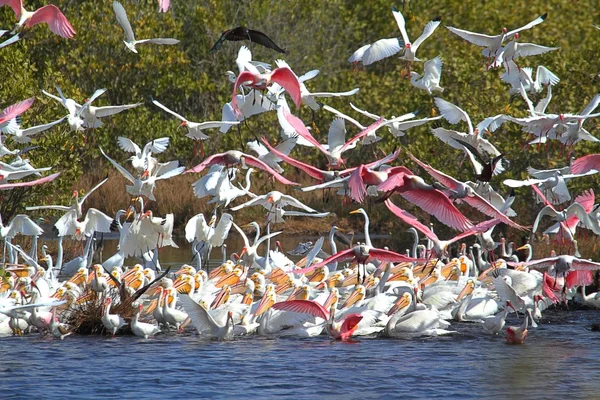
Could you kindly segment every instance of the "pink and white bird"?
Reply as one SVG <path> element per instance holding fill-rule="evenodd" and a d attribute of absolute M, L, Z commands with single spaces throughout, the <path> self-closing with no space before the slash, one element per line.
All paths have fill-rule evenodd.
<path fill-rule="evenodd" d="M 259 159 L 251 155 L 246 154 L 236 150 L 231 150 L 226 152 L 217 154 L 210 156 L 201 163 L 185 172 L 185 173 L 200 172 L 207 167 L 217 164 L 223 165 L 229 168 L 234 165 L 240 165 L 244 168 L 249 165 L 267 172 L 280 182 L 286 185 L 298 185 L 298 184 L 287 179 L 281 175 Z"/>
<path fill-rule="evenodd" d="M 528 325 L 530 318 L 533 326 L 533 318 L 530 310 L 527 310 L 527 314 L 522 325 L 520 326 L 509 326 L 505 331 L 505 338 L 508 344 L 523 344 L 528 335 Z"/>
<path fill-rule="evenodd" d="M 27 11 L 23 6 L 21 0 L 0 0 L 0 6 L 7 5 L 11 7 L 19 20 L 15 27 L 15 31 L 24 26 L 28 27 L 28 28 L 41 23 L 47 23 L 52 32 L 64 38 L 72 38 L 76 32 L 66 17 L 56 6 L 51 4 L 42 7 L 34 11 Z"/>
<path fill-rule="evenodd" d="M 378 190 L 387 192 L 383 199 L 389 198 L 393 193 L 397 193 L 409 201 L 435 217 L 449 227 L 462 231 L 466 231 L 472 228 L 473 224 L 456 208 L 452 202 L 443 192 L 428 184 L 420 177 L 415 175 L 405 167 L 398 167 L 404 170 L 394 168 L 395 173 L 378 186 Z"/>
<path fill-rule="evenodd" d="M 4 109 L 0 114 L 0 128 L 4 128 L 4 125 L 26 111 L 31 107 L 36 98 L 32 97 L 25 100 L 14 104 Z"/>
<path fill-rule="evenodd" d="M 346 150 L 354 148 L 359 140 L 367 135 L 372 134 L 381 127 L 394 122 L 394 120 L 388 120 L 380 119 L 367 127 L 358 134 L 347 141 L 345 139 L 345 129 L 343 120 L 339 119 L 334 120 L 328 134 L 328 146 L 326 147 L 316 140 L 308 130 L 304 124 L 299 118 L 284 110 L 283 113 L 286 120 L 291 125 L 298 135 L 305 139 L 327 156 L 330 166 L 335 167 L 339 166 L 344 163 L 342 155 Z"/>
<path fill-rule="evenodd" d="M 432 254 L 438 257 L 443 256 L 450 244 L 454 243 L 469 236 L 485 232 L 502 221 L 499 219 L 494 219 L 486 221 L 472 227 L 468 230 L 460 234 L 449 240 L 440 240 L 432 230 L 423 224 L 415 217 L 411 214 L 395 205 L 389 199 L 384 202 L 387 208 L 404 222 L 418 230 L 433 242 Z"/>
<path fill-rule="evenodd" d="M 464 202 L 481 212 L 493 218 L 498 218 L 508 225 L 521 230 L 525 230 L 526 228 L 509 219 L 503 211 L 498 209 L 487 200 L 480 195 L 471 187 L 466 183 L 458 180 L 438 170 L 423 162 L 410 153 L 408 153 L 409 157 L 420 166 L 430 175 L 444 186 L 451 190 L 450 198 L 459 202 Z"/>
<path fill-rule="evenodd" d="M 25 182 L 12 183 L 0 184 L 0 190 L 11 189 L 21 187 L 29 187 L 45 183 L 50 182 L 57 178 L 61 174 L 59 173 L 52 174 L 48 176 L 31 181 Z"/>
<path fill-rule="evenodd" d="M 335 340 L 348 341 L 358 328 L 358 324 L 363 320 L 363 315 L 357 313 L 345 314 L 339 322 L 335 321 L 335 307 L 331 308 L 331 313 L 323 306 L 315 301 L 309 300 L 290 300 L 276 303 L 271 307 L 274 309 L 312 315 L 327 321 L 327 331 Z"/>
<path fill-rule="evenodd" d="M 237 97 L 237 89 L 244 84 L 254 88 L 265 89 L 271 82 L 275 82 L 285 89 L 291 97 L 297 107 L 300 107 L 302 100 L 300 84 L 297 77 L 291 69 L 286 67 L 273 69 L 271 72 L 261 73 L 257 70 L 249 71 L 247 70 L 242 72 L 237 76 L 232 93 L 232 99 L 231 103 L 235 116 L 239 116 L 241 112 L 238 106 Z"/>

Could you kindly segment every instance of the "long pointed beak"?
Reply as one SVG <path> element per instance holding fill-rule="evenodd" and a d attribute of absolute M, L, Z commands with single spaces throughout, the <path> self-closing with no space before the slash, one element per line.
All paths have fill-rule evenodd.
<path fill-rule="evenodd" d="M 143 313 L 144 315 L 146 314 L 150 314 L 155 310 L 158 305 L 159 299 L 154 299 L 146 309 Z"/>
<path fill-rule="evenodd" d="M 212 309 L 216 309 L 229 300 L 231 290 L 229 286 L 224 286 L 223 288 L 215 298 L 211 304 L 210 308 Z"/>
<path fill-rule="evenodd" d="M 287 280 L 287 281 L 277 286 L 276 287 L 275 293 L 278 295 L 279 295 L 292 288 L 293 288 L 293 281 L 290 279 Z"/>
<path fill-rule="evenodd" d="M 319 268 L 321 269 L 315 270 L 315 271 L 309 279 L 309 282 L 312 283 L 318 283 L 323 281 L 326 277 L 325 271 L 324 268 Z"/>
<path fill-rule="evenodd" d="M 265 293 L 258 306 L 255 315 L 257 317 L 269 309 L 275 303 L 274 298 L 275 297 L 268 293 Z"/>
<path fill-rule="evenodd" d="M 345 277 L 345 278 L 340 285 L 340 287 L 346 287 L 354 285 L 356 285 L 356 284 L 358 277 L 357 273 L 355 272 L 354 272 Z"/>
<path fill-rule="evenodd" d="M 364 297 L 364 296 L 360 294 L 358 290 L 355 290 L 346 300 L 343 304 L 341 308 L 343 309 L 351 306 L 355 304 Z"/>
<path fill-rule="evenodd" d="M 329 295 L 324 304 L 324 308 L 327 310 L 329 310 L 333 304 L 337 302 L 339 299 L 339 295 L 337 295 L 335 291 L 331 291 Z"/>
<path fill-rule="evenodd" d="M 473 291 L 473 285 L 468 283 L 467 283 L 459 294 L 456 299 L 457 302 L 461 300 L 466 296 L 471 294 Z"/>
<path fill-rule="evenodd" d="M 234 271 L 222 277 L 221 278 L 215 285 L 215 287 L 220 288 L 226 285 L 230 286 L 234 285 L 240 281 L 240 278 L 239 271 Z"/>
<path fill-rule="evenodd" d="M 188 294 L 192 291 L 192 287 L 189 282 L 188 280 L 181 280 L 178 284 L 173 286 L 177 291 L 178 293 L 183 294 Z"/>
<path fill-rule="evenodd" d="M 400 296 L 388 312 L 387 315 L 390 316 L 403 309 L 409 306 L 411 301 L 407 296 Z"/>
<path fill-rule="evenodd" d="M 432 274 L 428 277 L 421 281 L 420 280 L 420 285 L 422 288 L 427 286 L 437 281 L 438 279 L 438 277 L 437 276 Z"/>

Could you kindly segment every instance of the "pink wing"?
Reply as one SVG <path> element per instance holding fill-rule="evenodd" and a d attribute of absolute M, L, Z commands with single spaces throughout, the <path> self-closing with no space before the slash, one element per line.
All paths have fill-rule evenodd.
<path fill-rule="evenodd" d="M 330 315 L 328 310 L 327 310 L 320 304 L 314 301 L 308 300 L 290 300 L 276 303 L 271 307 L 278 310 L 283 310 L 312 315 L 316 317 L 328 320 Z"/>
<path fill-rule="evenodd" d="M 345 316 L 340 329 L 340 336 L 343 340 L 348 339 L 357 328 L 363 317 L 361 314 L 353 313 L 355 314 L 350 314 Z"/>
<path fill-rule="evenodd" d="M 553 207 L 554 209 L 554 207 L 545 197 L 543 193 L 537 186 L 538 185 L 531 185 L 531 187 L 534 191 L 540 198 L 545 205 L 549 205 Z"/>
<path fill-rule="evenodd" d="M 375 132 L 382 124 L 386 122 L 385 119 L 381 118 L 379 120 L 365 128 L 364 130 L 352 138 L 343 145 L 340 150 L 340 153 L 342 153 L 350 146 L 354 143 L 362 138 L 372 132 Z"/>
<path fill-rule="evenodd" d="M 465 202 L 474 208 L 483 213 L 493 218 L 498 218 L 504 223 L 517 229 L 522 230 L 526 230 L 527 228 L 513 221 L 509 218 L 503 213 L 478 194 L 474 192 L 474 195 L 463 198 L 460 200 Z"/>
<path fill-rule="evenodd" d="M 364 171 L 364 165 L 360 165 L 359 167 L 352 172 L 348 181 L 348 185 L 350 190 L 350 194 L 353 200 L 358 203 L 362 203 L 367 194 L 367 191 L 363 180 L 362 175 Z"/>
<path fill-rule="evenodd" d="M 552 288 L 554 281 L 548 276 L 546 272 L 544 272 L 544 275 L 542 289 L 543 294 L 554 303 L 560 302 L 559 301 L 559 299 L 554 292 Z M 551 280 L 553 284 L 550 284 L 549 280 Z"/>
<path fill-rule="evenodd" d="M 312 271 L 317 268 L 319 268 L 333 262 L 340 262 L 351 259 L 355 258 L 354 249 L 350 248 L 339 252 L 320 262 L 321 263 L 316 263 L 308 267 L 301 269 L 292 271 L 295 274 L 304 274 Z"/>
<path fill-rule="evenodd" d="M 388 198 L 385 202 L 386 207 L 394 214 L 402 220 L 402 221 L 418 230 L 427 237 L 432 240 L 435 241 L 439 240 L 436 234 L 433 232 L 426 226 L 419 221 L 416 217 L 392 203 Z"/>
<path fill-rule="evenodd" d="M 592 211 L 594 205 L 595 197 L 593 190 L 589 189 L 577 197 L 576 197 L 574 201 L 582 205 L 586 212 L 588 213 Z M 580 221 L 576 215 L 572 215 L 572 216 L 568 218 L 564 223 L 571 232 L 577 225 Z"/>
<path fill-rule="evenodd" d="M 594 206 L 595 200 L 595 195 L 593 190 L 591 189 L 587 189 L 589 190 L 584 191 L 581 195 L 577 196 L 574 201 L 582 205 L 585 210 L 587 213 L 591 212 Z"/>
<path fill-rule="evenodd" d="M 245 164 L 264 170 L 270 174 L 280 182 L 286 185 L 293 185 L 298 186 L 299 184 L 295 182 L 291 181 L 284 177 L 265 163 L 259 159 L 253 156 L 244 153 Z"/>
<path fill-rule="evenodd" d="M 64 14 L 54 5 L 50 4 L 40 8 L 36 11 L 26 25 L 29 27 L 42 23 L 46 23 L 49 25 L 49 29 L 54 33 L 65 38 L 72 38 L 76 32 Z"/>
<path fill-rule="evenodd" d="M 408 153 L 409 157 L 420 166 L 430 175 L 439 182 L 451 189 L 455 189 L 458 185 L 458 181 L 454 178 L 442 172 L 435 169 L 429 165 L 421 161 L 410 153 Z"/>
<path fill-rule="evenodd" d="M 6 189 L 10 189 L 20 187 L 28 187 L 37 185 L 53 181 L 55 179 L 60 175 L 60 172 L 32 181 L 7 184 L 1 184 L 0 186 L 0 190 Z"/>
<path fill-rule="evenodd" d="M 28 110 L 31 107 L 36 98 L 32 97 L 30 98 L 10 106 L 4 109 L 0 115 L 0 123 L 4 123 L 4 122 L 14 118 Z"/>
<path fill-rule="evenodd" d="M 394 263 L 406 262 L 410 263 L 415 262 L 426 262 L 426 259 L 417 259 L 401 254 L 392 251 L 376 248 L 370 248 L 369 251 L 369 258 L 375 259 L 380 261 L 384 261 Z"/>
<path fill-rule="evenodd" d="M 388 175 L 388 179 L 380 184 L 378 187 L 378 190 L 386 192 L 392 191 L 405 185 L 405 179 L 408 174 L 403 172 L 399 172 L 391 175 Z"/>
<path fill-rule="evenodd" d="M 581 157 L 575 160 L 571 166 L 571 174 L 580 174 L 585 173 L 593 169 L 600 171 L 600 154 L 592 154 Z"/>
<path fill-rule="evenodd" d="M 22 4 L 21 0 L 0 0 L 0 6 L 2 6 L 6 5 L 10 6 L 15 13 L 18 20 L 21 16 L 21 12 Z"/>
<path fill-rule="evenodd" d="M 379 160 L 366 164 L 365 165 L 366 168 L 373 168 L 373 167 L 381 164 L 384 159 L 386 163 L 389 163 L 393 161 L 399 156 L 401 149 L 402 148 L 398 148 L 394 153 Z M 358 167 L 352 167 L 347 169 L 339 171 L 340 176 L 343 176 L 351 173 Z M 396 168 L 406 168 L 404 167 L 393 167 Z"/>
<path fill-rule="evenodd" d="M 595 271 L 600 270 L 600 263 L 582 259 L 575 258 L 572 263 L 571 268 L 575 270 L 582 271 Z"/>
<path fill-rule="evenodd" d="M 574 270 L 576 271 L 571 271 L 567 274 L 566 279 L 566 284 L 567 288 L 571 288 L 581 286 L 587 286 L 592 284 L 594 279 L 593 272 L 590 270 Z"/>
<path fill-rule="evenodd" d="M 412 203 L 416 205 L 428 213 L 434 216 L 441 222 L 450 227 L 462 231 L 466 231 L 474 225 L 457 209 L 449 198 L 445 194 L 435 188 L 434 190 L 409 190 L 400 192 L 400 195 Z"/>
<path fill-rule="evenodd" d="M 159 0 L 159 11 L 162 12 L 167 12 L 170 6 L 170 0 Z"/>
<path fill-rule="evenodd" d="M 279 68 L 272 71 L 271 75 L 270 80 L 277 83 L 287 91 L 291 97 L 297 107 L 301 107 L 301 92 L 300 85 L 298 79 L 294 73 L 287 67 Z"/>
<path fill-rule="evenodd" d="M 502 221 L 499 219 L 494 219 L 482 222 L 474 226 L 468 230 L 451 239 L 448 243 L 453 243 L 457 241 L 461 240 L 472 235 L 482 233 L 488 230 L 494 226 L 500 223 Z"/>
<path fill-rule="evenodd" d="M 224 157 L 225 153 L 221 153 L 219 154 L 215 154 L 206 158 L 203 162 L 192 168 L 184 172 L 184 174 L 195 172 L 200 172 L 207 167 L 215 164 L 219 164 L 223 162 Z"/>
<path fill-rule="evenodd" d="M 245 82 L 251 81 L 253 85 L 256 81 L 256 78 L 251 72 L 247 71 L 242 71 L 237 77 L 233 87 L 231 104 L 234 114 L 236 117 L 241 115 L 241 112 L 238 106 L 237 102 L 237 98 L 236 96 L 238 87 L 242 85 Z"/>
<path fill-rule="evenodd" d="M 329 151 L 323 147 L 321 143 L 318 142 L 306 128 L 303 122 L 297 117 L 292 114 L 285 108 L 283 108 L 283 114 L 288 123 L 293 127 L 296 133 L 308 141 L 316 147 L 322 152 L 327 155 L 329 155 Z"/>
<path fill-rule="evenodd" d="M 315 167 L 297 160 L 282 153 L 275 148 L 271 146 L 267 140 L 263 137 L 262 141 L 269 150 L 279 158 L 291 165 L 302 170 L 310 176 L 322 182 L 324 180 L 324 176 L 323 171 Z"/>
<path fill-rule="evenodd" d="M 532 261 L 522 263 L 518 263 L 518 265 L 522 265 L 541 269 L 548 268 L 556 264 L 558 257 L 549 257 L 547 258 L 540 259 L 534 260 L 530 260 Z"/>

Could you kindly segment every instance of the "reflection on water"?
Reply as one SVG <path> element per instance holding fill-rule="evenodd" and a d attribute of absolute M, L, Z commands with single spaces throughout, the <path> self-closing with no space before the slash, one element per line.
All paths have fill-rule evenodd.
<path fill-rule="evenodd" d="M 598 333 L 587 331 L 591 319 L 600 317 L 597 311 L 558 312 L 548 311 L 539 329 L 532 329 L 525 344 L 520 346 L 505 345 L 503 337 L 486 336 L 477 324 L 452 324 L 459 333 L 451 337 L 410 340 L 366 338 L 354 343 L 334 342 L 324 336 L 307 339 L 280 338 L 270 339 L 256 337 L 224 342 L 205 341 L 193 335 L 160 335 L 150 341 L 132 337 L 75 336 L 61 341 L 35 335 L 1 338 L 0 366 L 2 398 L 140 398 L 184 397 L 189 398 L 275 398 L 288 397 L 293 399 L 447 398 L 598 398 L 597 374 L 600 353 Z M 513 317 L 509 324 L 520 323 Z"/>

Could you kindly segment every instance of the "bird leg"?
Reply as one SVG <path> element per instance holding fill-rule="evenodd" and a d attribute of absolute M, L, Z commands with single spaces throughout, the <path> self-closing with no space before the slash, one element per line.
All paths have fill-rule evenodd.
<path fill-rule="evenodd" d="M 240 144 L 243 152 L 245 152 L 245 148 L 242 136 L 241 129 L 241 124 L 239 124 L 237 125 L 238 135 L 240 140 Z"/>

